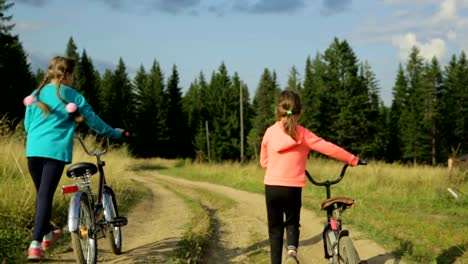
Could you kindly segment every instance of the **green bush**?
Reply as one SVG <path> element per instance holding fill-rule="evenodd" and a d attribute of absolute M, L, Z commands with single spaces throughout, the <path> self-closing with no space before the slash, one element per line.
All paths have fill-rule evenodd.
<path fill-rule="evenodd" d="M 20 226 L 16 226 L 11 220 L 4 219 L 0 219 L 0 238 L 0 261 L 6 260 L 6 263 L 22 263 L 26 260 L 24 258 L 28 245 L 28 241 L 31 235 L 30 231 L 25 228 Z"/>

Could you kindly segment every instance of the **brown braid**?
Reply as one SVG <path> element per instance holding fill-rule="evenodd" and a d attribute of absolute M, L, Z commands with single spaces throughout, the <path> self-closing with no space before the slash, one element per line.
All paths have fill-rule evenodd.
<path fill-rule="evenodd" d="M 38 101 L 36 103 L 40 108 L 42 110 L 44 117 L 50 110 L 50 109 L 48 105 L 42 102 Z M 42 89 L 46 84 L 49 79 L 48 76 L 46 76 L 41 83 L 41 84 L 37 90 L 34 95 L 37 98 L 39 96 L 40 92 Z"/>
<path fill-rule="evenodd" d="M 295 140 L 297 140 L 297 135 L 296 126 L 298 125 L 299 117 L 302 111 L 302 106 L 300 98 L 298 94 L 290 90 L 284 90 L 279 95 L 277 107 L 276 112 L 277 120 L 281 120 L 283 116 L 286 118 L 283 123 L 285 130 L 285 132 Z"/>
<path fill-rule="evenodd" d="M 75 64 L 74 61 L 66 57 L 56 56 L 49 62 L 48 68 L 47 75 L 34 95 L 37 99 L 42 89 L 46 84 L 50 80 L 57 80 L 56 87 L 56 94 L 57 96 L 63 104 L 67 105 L 69 102 L 62 97 L 60 93 L 60 87 L 64 80 L 67 74 L 73 74 Z M 50 107 L 46 104 L 37 100 L 36 103 L 41 109 L 45 116 L 50 111 Z M 83 122 L 84 118 L 77 112 L 74 113 L 77 122 Z"/>
<path fill-rule="evenodd" d="M 60 91 L 60 87 L 63 81 L 64 77 L 64 74 L 59 80 L 56 85 L 56 94 L 59 99 L 66 105 L 69 103 L 70 102 L 68 102 L 61 96 Z"/>

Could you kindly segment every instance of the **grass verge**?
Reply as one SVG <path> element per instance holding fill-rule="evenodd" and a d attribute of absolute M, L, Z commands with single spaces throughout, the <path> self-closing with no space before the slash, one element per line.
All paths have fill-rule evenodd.
<path fill-rule="evenodd" d="M 216 215 L 219 210 L 224 210 L 229 208 L 233 205 L 233 201 L 222 196 L 212 194 L 200 190 L 179 185 L 176 189 L 173 185 L 169 184 L 161 183 L 166 189 L 170 190 L 182 198 L 189 207 L 193 216 L 184 233 L 183 238 L 178 244 L 178 248 L 168 263 L 175 264 L 194 264 L 205 263 L 205 259 L 212 251 L 216 251 L 219 246 L 218 229 L 219 224 Z"/>

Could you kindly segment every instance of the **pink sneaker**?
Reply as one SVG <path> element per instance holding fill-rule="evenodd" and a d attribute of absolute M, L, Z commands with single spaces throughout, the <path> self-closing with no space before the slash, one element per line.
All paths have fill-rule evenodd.
<path fill-rule="evenodd" d="M 46 251 L 47 250 L 53 247 L 55 243 L 61 236 L 62 231 L 57 229 L 52 231 L 52 239 L 50 240 L 43 240 L 41 244 L 42 248 L 42 250 Z"/>
<path fill-rule="evenodd" d="M 28 250 L 28 260 L 36 261 L 40 261 L 44 259 L 44 254 L 41 248 L 34 247 L 30 247 Z"/>

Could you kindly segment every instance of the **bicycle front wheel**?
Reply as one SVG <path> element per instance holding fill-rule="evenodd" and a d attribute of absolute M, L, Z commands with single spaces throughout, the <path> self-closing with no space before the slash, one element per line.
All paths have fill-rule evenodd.
<path fill-rule="evenodd" d="M 103 193 L 103 202 L 105 217 L 106 221 L 111 223 L 106 226 L 106 236 L 109 242 L 109 244 L 114 254 L 121 254 L 122 250 L 122 239 L 121 226 L 113 224 L 112 222 L 116 220 L 119 216 L 117 206 L 115 195 L 111 188 L 106 186 Z"/>
<path fill-rule="evenodd" d="M 342 264 L 358 264 L 360 263 L 360 259 L 358 254 L 353 244 L 351 239 L 347 236 L 346 236 L 339 238 L 339 263 Z"/>
<path fill-rule="evenodd" d="M 97 242 L 95 236 L 93 235 L 94 219 L 92 211 L 89 206 L 88 199 L 86 195 L 82 195 L 80 199 L 79 207 L 78 226 L 78 230 L 71 233 L 71 237 L 73 250 L 78 264 L 93 264 L 97 262 Z"/>

